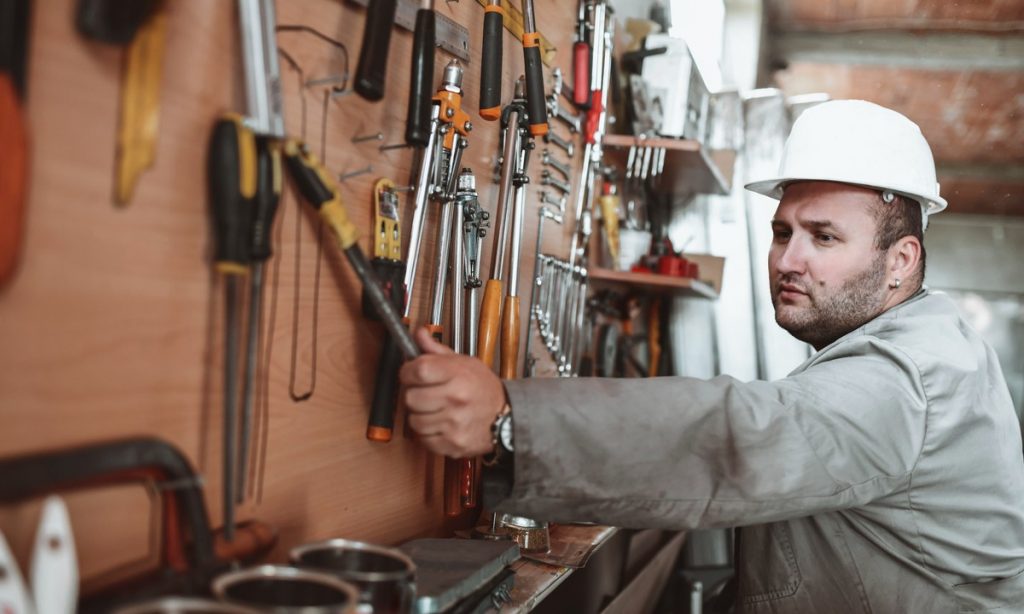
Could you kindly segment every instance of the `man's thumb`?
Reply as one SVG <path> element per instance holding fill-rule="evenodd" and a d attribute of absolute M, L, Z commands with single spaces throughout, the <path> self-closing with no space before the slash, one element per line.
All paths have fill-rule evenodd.
<path fill-rule="evenodd" d="M 453 354 L 454 352 L 451 348 L 437 341 L 426 327 L 420 327 L 415 334 L 415 340 L 423 352 L 429 354 Z"/>

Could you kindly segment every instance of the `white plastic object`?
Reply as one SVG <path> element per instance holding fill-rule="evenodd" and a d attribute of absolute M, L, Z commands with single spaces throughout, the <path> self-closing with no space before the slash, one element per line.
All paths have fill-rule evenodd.
<path fill-rule="evenodd" d="M 934 161 L 930 147 L 916 124 L 900 113 L 864 100 L 835 100 L 816 105 L 803 112 L 797 119 L 786 142 L 778 176 L 745 185 L 748 190 L 779 200 L 787 184 L 798 181 L 832 181 L 891 191 L 916 201 L 922 205 L 923 223 L 927 227 L 927 217 L 945 209 L 948 203 L 940 196 Z"/>
<path fill-rule="evenodd" d="M 32 601 L 17 564 L 1 532 L 0 535 L 0 612 L 14 614 L 33 614 Z"/>
<path fill-rule="evenodd" d="M 32 590 L 37 614 L 74 614 L 77 602 L 79 578 L 77 566 L 76 551 L 68 512 L 64 502 L 59 496 L 50 496 L 45 500 L 37 533 L 31 563 Z"/>

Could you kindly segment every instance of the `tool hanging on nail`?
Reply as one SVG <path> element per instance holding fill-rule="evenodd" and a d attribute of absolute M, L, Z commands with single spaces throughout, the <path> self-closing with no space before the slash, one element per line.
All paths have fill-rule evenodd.
<path fill-rule="evenodd" d="M 500 0 L 489 0 L 485 8 L 482 48 L 480 98 L 479 97 L 480 116 L 486 120 L 493 121 L 500 119 L 501 110 L 501 85 L 503 74 L 502 66 L 503 44 L 503 30 L 502 25 L 504 14 Z"/>
<path fill-rule="evenodd" d="M 410 146 L 428 147 L 429 134 L 431 127 L 431 94 L 433 83 L 436 30 L 436 24 L 433 0 L 421 0 L 421 8 L 417 11 L 412 50 L 411 71 L 405 138 L 406 144 Z"/>
<path fill-rule="evenodd" d="M 257 190 L 253 201 L 249 243 L 251 266 L 246 357 L 244 368 L 242 406 L 235 492 L 236 502 L 242 502 L 246 495 L 257 377 L 257 365 L 261 338 L 264 268 L 271 255 L 271 231 L 280 200 L 283 180 L 280 147 L 285 136 L 280 71 L 277 55 L 275 6 L 272 0 L 238 0 L 248 116 L 245 121 L 256 137 L 257 157 Z"/>
<path fill-rule="evenodd" d="M 516 212 L 513 203 L 519 203 L 520 199 L 516 195 L 527 181 L 526 168 L 529 151 L 534 146 L 529 131 L 529 118 L 527 113 L 526 86 L 525 79 L 520 78 L 517 82 L 513 100 L 504 109 L 502 115 L 503 132 L 500 141 L 500 181 L 495 216 L 496 233 L 493 248 L 490 277 L 486 283 L 481 308 L 478 355 L 487 366 L 493 366 L 495 350 L 501 337 L 500 328 L 504 321 L 501 315 L 506 264 L 510 243 L 510 234 L 521 233 L 521 205 Z M 518 223 L 520 227 L 517 231 L 513 225 Z"/>
<path fill-rule="evenodd" d="M 257 155 L 254 135 L 244 124 L 240 115 L 228 114 L 216 122 L 209 144 L 207 176 L 210 202 L 213 214 L 216 270 L 223 277 L 225 320 L 224 324 L 225 338 L 223 353 L 223 503 L 225 539 L 233 540 L 235 498 L 234 489 L 237 454 L 237 380 L 240 324 L 241 282 L 249 273 L 250 254 L 249 237 L 252 203 L 257 187 Z"/>
<path fill-rule="evenodd" d="M 560 338 L 561 347 L 567 348 L 564 354 L 565 362 L 561 366 L 564 375 L 572 375 L 576 373 L 585 320 L 587 284 L 587 264 L 592 222 L 590 209 L 594 196 L 595 183 L 600 170 L 603 157 L 602 143 L 607 121 L 607 109 L 611 83 L 611 62 L 614 21 L 610 19 L 610 8 L 601 0 L 593 3 L 591 14 L 593 19 L 592 74 L 592 85 L 591 104 L 584 121 L 585 150 L 583 156 L 583 170 L 576 193 L 575 214 L 575 229 L 570 246 L 569 263 L 572 274 L 578 277 L 579 284 L 564 303 L 569 325 L 562 328 L 568 338 Z"/>
<path fill-rule="evenodd" d="M 373 256 L 371 266 L 384 284 L 384 292 L 397 310 L 402 311 L 406 300 L 404 285 L 405 264 L 401 258 L 401 232 L 397 194 L 394 182 L 388 179 L 379 179 L 374 188 Z M 400 364 L 401 356 L 397 343 L 390 335 L 386 336 L 379 363 L 366 434 L 368 440 L 382 442 L 390 441 L 393 431 L 398 389 L 395 366 Z M 377 313 L 364 289 L 363 300 L 363 315 L 372 319 L 378 319 Z M 407 327 L 408 321 L 402 320 Z"/>
<path fill-rule="evenodd" d="M 384 95 L 390 39 L 398 0 L 369 0 L 365 21 L 362 43 L 354 84 L 355 91 L 366 100 L 373 101 L 381 100 Z"/>
<path fill-rule="evenodd" d="M 409 332 L 402 323 L 402 318 L 383 291 L 381 282 L 370 266 L 358 243 L 358 230 L 351 221 L 336 185 L 318 159 L 298 139 L 288 139 L 284 146 L 284 155 L 289 172 L 304 201 L 316 210 L 321 218 L 334 235 L 336 244 L 343 252 L 363 286 L 372 305 L 376 310 L 387 331 L 396 341 L 403 359 L 411 359 L 420 355 L 419 349 Z"/>
<path fill-rule="evenodd" d="M 573 102 L 577 108 L 586 110 L 590 107 L 591 93 L 591 48 L 588 39 L 588 31 L 592 30 L 587 18 L 588 9 L 591 4 L 586 0 L 579 0 L 578 6 L 577 25 L 573 47 Z"/>
<path fill-rule="evenodd" d="M 545 102 L 544 90 L 543 69 L 540 50 L 540 36 L 536 26 L 533 0 L 523 0 L 524 31 L 522 38 L 525 68 L 527 106 L 529 118 L 529 131 L 532 136 L 542 136 L 548 132 L 547 113 Z"/>
<path fill-rule="evenodd" d="M 449 264 L 453 269 L 452 282 L 451 345 L 456 352 L 464 353 L 463 315 L 465 303 L 461 290 L 463 223 L 461 211 L 456 215 L 455 195 L 463 151 L 468 144 L 467 138 L 472 125 L 462 107 L 462 93 L 463 69 L 457 60 L 452 60 L 445 69 L 442 87 L 433 100 L 432 118 L 436 115 L 436 121 L 432 121 L 429 140 L 434 142 L 433 177 L 426 185 L 420 183 L 417 187 L 417 197 L 428 190 L 431 197 L 441 208 L 437 230 L 430 311 L 427 328 L 437 341 L 444 342 L 445 317 L 444 303 L 448 280 Z M 467 480 L 471 482 L 476 476 L 464 476 L 460 469 L 461 463 L 455 459 L 445 458 L 445 513 L 449 516 L 458 516 L 464 508 L 475 506 L 475 496 L 467 501 L 463 494 L 468 489 L 472 495 L 475 488 L 465 486 Z"/>

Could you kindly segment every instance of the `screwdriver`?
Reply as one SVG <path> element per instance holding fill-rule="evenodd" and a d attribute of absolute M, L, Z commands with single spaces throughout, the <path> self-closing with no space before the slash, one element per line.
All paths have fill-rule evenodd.
<path fill-rule="evenodd" d="M 500 0 L 489 0 L 485 10 L 483 32 L 480 97 L 479 104 L 481 117 L 490 121 L 494 121 L 500 118 L 503 43 L 503 23 L 504 13 Z"/>
<path fill-rule="evenodd" d="M 236 433 L 237 356 L 239 349 L 239 319 L 238 315 L 240 283 L 249 272 L 250 248 L 248 240 L 251 212 L 251 201 L 255 195 L 257 174 L 255 137 L 252 132 L 244 126 L 242 118 L 235 114 L 227 114 L 216 122 L 210 139 L 207 163 L 208 192 L 213 215 L 216 271 L 224 277 L 225 302 L 224 387 L 224 459 L 223 476 L 224 536 L 230 542 L 234 537 L 234 506 L 233 485 L 237 444 Z"/>
<path fill-rule="evenodd" d="M 282 179 L 280 156 L 280 144 L 285 135 L 279 63 L 277 58 L 275 5 L 273 0 L 239 0 L 238 4 L 247 112 L 246 124 L 253 131 L 256 141 L 256 196 L 253 203 L 251 224 L 247 228 L 249 253 L 252 264 L 246 360 L 244 370 L 240 444 L 236 472 L 233 477 L 237 502 L 244 501 L 253 416 L 255 379 L 259 345 L 264 263 L 271 257 L 270 232 L 280 198 Z"/>
<path fill-rule="evenodd" d="M 263 274 L 266 261 L 272 256 L 271 231 L 274 217 L 280 201 L 282 183 L 279 141 L 259 136 L 256 140 L 257 146 L 257 188 L 252 208 L 252 219 L 249 233 L 251 269 L 247 343 L 243 380 L 243 395 L 239 457 L 236 475 L 236 501 L 241 503 L 245 499 L 247 469 L 250 445 L 256 373 L 259 346 L 263 284 Z"/>
<path fill-rule="evenodd" d="M 529 130 L 532 136 L 542 136 L 548 132 L 547 115 L 540 48 L 540 35 L 537 30 L 536 26 L 533 0 L 523 0 L 524 32 L 522 39 L 525 66 L 526 82 L 527 107 L 530 125 Z"/>
<path fill-rule="evenodd" d="M 285 143 L 284 154 L 290 173 L 304 200 L 318 212 L 321 218 L 334 235 L 338 246 L 343 252 L 361 282 L 370 302 L 376 310 L 389 334 L 395 339 L 401 354 L 407 360 L 415 358 L 421 354 L 412 336 L 402 323 L 401 316 L 384 293 L 379 279 L 370 266 L 358 243 L 358 230 L 349 218 L 337 187 L 319 161 L 301 142 L 295 139 L 290 139 Z"/>

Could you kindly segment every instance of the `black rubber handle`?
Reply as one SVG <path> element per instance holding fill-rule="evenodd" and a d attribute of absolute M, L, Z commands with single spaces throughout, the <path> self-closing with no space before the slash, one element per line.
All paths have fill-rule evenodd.
<path fill-rule="evenodd" d="M 207 166 L 208 191 L 213 218 L 215 246 L 215 260 L 219 263 L 247 264 L 250 259 L 249 230 L 251 226 L 251 207 L 246 194 L 250 188 L 244 185 L 255 178 L 247 175 L 255 172 L 255 168 L 247 169 L 243 165 L 255 163 L 255 140 L 237 117 L 229 116 L 218 120 L 214 127 L 209 144 Z"/>
<path fill-rule="evenodd" d="M 303 198 L 317 210 L 326 203 L 334 199 L 334 191 L 322 181 L 316 169 L 308 164 L 302 155 L 286 155 L 285 159 L 291 176 Z"/>
<path fill-rule="evenodd" d="M 491 121 L 497 120 L 500 116 L 502 68 L 503 34 L 503 12 L 499 6 L 493 11 L 489 5 L 484 20 L 481 68 L 480 107 L 480 116 Z"/>
<path fill-rule="evenodd" d="M 548 129 L 541 56 L 539 44 L 529 45 L 525 40 L 528 35 L 524 35 L 524 55 L 526 80 L 527 110 L 530 127 L 530 133 L 534 136 L 541 136 L 547 133 Z"/>
<path fill-rule="evenodd" d="M 429 139 L 431 107 L 434 77 L 435 27 L 435 16 L 433 11 L 428 9 L 420 9 L 417 13 L 412 51 L 411 76 L 405 138 L 407 145 L 425 147 Z"/>
<path fill-rule="evenodd" d="M 394 427 L 394 418 L 398 400 L 398 374 L 403 358 L 400 347 L 392 335 L 388 334 L 383 347 L 376 376 L 376 382 L 370 410 L 366 435 L 367 439 L 380 442 L 390 441 Z M 389 282 L 391 293 L 389 297 L 399 313 L 404 307 L 405 295 L 403 282 L 405 268 L 403 263 L 391 271 Z"/>
<path fill-rule="evenodd" d="M 80 34 L 88 38 L 110 44 L 125 45 L 131 42 L 139 28 L 158 6 L 157 0 L 79 0 L 76 12 L 76 26 Z"/>
<path fill-rule="evenodd" d="M 250 256 L 253 260 L 262 261 L 269 259 L 272 254 L 271 240 L 270 236 L 274 218 L 280 201 L 282 180 L 282 173 L 280 153 L 277 143 L 269 139 L 263 139 L 257 143 L 257 189 L 253 209 Z"/>
<path fill-rule="evenodd" d="M 355 91 L 366 100 L 377 101 L 383 99 L 390 39 L 398 0 L 369 0 L 362 42 L 354 86 Z"/>

